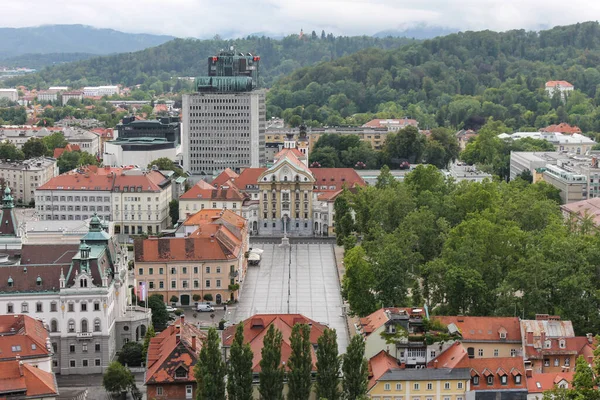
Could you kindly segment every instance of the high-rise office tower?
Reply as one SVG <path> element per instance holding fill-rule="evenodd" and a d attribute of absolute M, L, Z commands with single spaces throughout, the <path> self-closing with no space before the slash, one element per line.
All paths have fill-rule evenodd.
<path fill-rule="evenodd" d="M 266 116 L 265 91 L 258 88 L 260 57 L 250 54 L 237 53 L 232 49 L 208 58 L 208 76 L 198 77 L 195 82 L 196 93 L 184 95 L 182 107 L 183 145 L 183 168 L 192 175 L 192 180 L 216 175 L 226 168 L 239 172 L 248 167 L 258 167 L 265 164 L 265 120 Z"/>

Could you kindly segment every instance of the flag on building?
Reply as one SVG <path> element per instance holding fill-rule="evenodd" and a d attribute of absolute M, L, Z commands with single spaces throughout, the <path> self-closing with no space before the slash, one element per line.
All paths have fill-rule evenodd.
<path fill-rule="evenodd" d="M 146 299 L 147 292 L 146 291 L 146 283 L 144 282 L 140 282 L 139 285 L 140 286 L 139 291 L 140 300 L 145 301 Z"/>

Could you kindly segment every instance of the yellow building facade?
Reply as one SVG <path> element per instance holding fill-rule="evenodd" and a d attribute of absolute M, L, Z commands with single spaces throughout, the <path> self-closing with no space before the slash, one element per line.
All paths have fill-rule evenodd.
<path fill-rule="evenodd" d="M 369 399 L 378 400 L 465 400 L 467 391 L 469 390 L 470 378 L 469 368 L 460 368 L 448 369 L 442 368 L 440 369 L 391 369 L 378 379 L 368 392 Z"/>

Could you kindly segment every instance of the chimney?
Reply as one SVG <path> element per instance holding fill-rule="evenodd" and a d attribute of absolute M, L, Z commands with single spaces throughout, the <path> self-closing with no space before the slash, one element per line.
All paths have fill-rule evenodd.
<path fill-rule="evenodd" d="M 434 360 L 434 364 L 433 362 L 434 366 L 434 369 L 437 369 L 438 367 L 438 360 Z"/>
<path fill-rule="evenodd" d="M 530 368 L 526 369 L 526 376 L 527 378 L 531 378 L 532 376 L 532 370 L 533 369 Z"/>
<path fill-rule="evenodd" d="M 545 331 L 541 331 L 541 335 L 540 337 L 541 343 L 541 347 L 542 349 L 546 347 L 545 343 L 546 341 L 546 335 Z"/>
<path fill-rule="evenodd" d="M 22 361 L 18 361 L 19 372 L 20 376 L 23 376 L 23 363 Z M 20 356 L 17 356 L 17 360 L 19 357 Z"/>
<path fill-rule="evenodd" d="M 587 333 L 586 336 L 587 339 L 589 344 L 593 343 L 593 334 L 591 333 Z"/>
<path fill-rule="evenodd" d="M 184 316 L 183 313 L 180 317 L 180 325 L 183 330 L 184 322 Z"/>
<path fill-rule="evenodd" d="M 175 329 L 175 326 L 174 325 L 170 325 L 170 332 L 173 333 L 174 333 Z"/>
<path fill-rule="evenodd" d="M 533 343 L 533 332 L 531 331 L 527 331 L 526 334 L 526 344 L 528 345 L 532 345 Z"/>
<path fill-rule="evenodd" d="M 179 334 L 180 333 L 176 334 L 176 344 L 179 344 L 181 339 L 181 335 Z"/>
<path fill-rule="evenodd" d="M 588 362 L 590 366 L 593 365 L 593 356 L 588 356 L 587 359 L 588 357 Z"/>
<path fill-rule="evenodd" d="M 192 342 L 191 346 L 193 351 L 196 351 L 196 335 L 192 335 Z"/>

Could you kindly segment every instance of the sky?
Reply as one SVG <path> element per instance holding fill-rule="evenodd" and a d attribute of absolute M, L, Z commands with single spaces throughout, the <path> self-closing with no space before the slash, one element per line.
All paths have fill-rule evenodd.
<path fill-rule="evenodd" d="M 210 38 L 217 34 L 226 37 L 237 37 L 255 33 L 285 34 L 298 33 L 301 28 L 306 32 L 323 30 L 339 35 L 370 35 L 384 30 L 395 29 L 403 30 L 419 25 L 465 30 L 506 30 L 518 28 L 537 30 L 555 26 L 600 19 L 600 0 L 495 0 L 246 0 L 51 0 L 10 1 L 10 7 L 5 7 L 0 14 L 0 27 L 21 27 L 54 24 L 82 24 L 102 28 L 110 28 L 125 32 L 163 34 L 184 37 Z"/>

